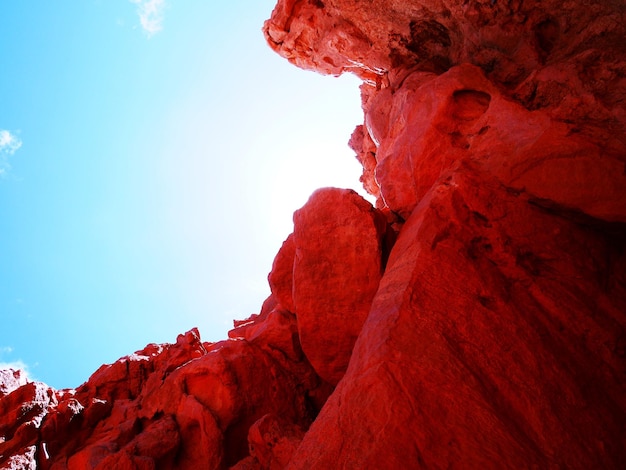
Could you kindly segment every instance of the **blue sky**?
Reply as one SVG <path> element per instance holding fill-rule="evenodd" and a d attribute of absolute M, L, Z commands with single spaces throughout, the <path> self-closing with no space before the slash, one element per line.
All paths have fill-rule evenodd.
<path fill-rule="evenodd" d="M 318 186 L 352 187 L 360 192 L 360 168 L 346 143 L 355 125 L 362 120 L 357 79 L 326 77 L 297 69 L 273 53 L 265 43 L 260 28 L 274 7 L 274 0 L 214 2 L 203 0 L 57 0 L 53 2 L 23 0 L 3 3 L 0 13 L 0 256 L 0 364 L 23 365 L 32 377 L 60 389 L 79 386 L 103 363 L 109 363 L 152 342 L 174 342 L 177 334 L 198 326 L 205 341 L 223 340 L 233 321 L 257 312 L 269 292 L 266 279 L 275 253 L 292 228 L 291 215 Z"/>

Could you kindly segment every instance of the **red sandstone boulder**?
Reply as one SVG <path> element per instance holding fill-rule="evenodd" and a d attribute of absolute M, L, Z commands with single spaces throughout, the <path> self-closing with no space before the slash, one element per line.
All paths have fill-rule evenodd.
<path fill-rule="evenodd" d="M 369 312 L 371 302 L 378 287 L 383 267 L 383 243 L 387 225 L 384 216 L 354 191 L 331 188 L 316 190 L 305 206 L 294 213 L 294 237 L 295 253 L 293 267 L 293 299 L 302 349 L 320 377 L 334 385 L 341 379 L 350 359 L 353 345 Z"/>

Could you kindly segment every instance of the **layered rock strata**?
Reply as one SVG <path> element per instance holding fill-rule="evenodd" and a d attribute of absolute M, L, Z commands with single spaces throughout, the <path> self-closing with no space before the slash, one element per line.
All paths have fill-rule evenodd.
<path fill-rule="evenodd" d="M 269 278 L 272 294 L 258 314 L 236 324 L 226 341 L 208 344 L 192 330 L 170 345 L 154 345 L 100 369 L 78 390 L 55 391 L 42 384 L 26 383 L 17 372 L 0 375 L 0 468 L 242 469 L 417 468 L 625 468 L 626 448 L 626 5 L 620 1 L 410 1 L 280 0 L 264 29 L 269 46 L 298 66 L 327 74 L 354 73 L 361 78 L 364 119 L 349 141 L 363 167 L 363 186 L 378 199 L 375 208 L 352 191 L 329 188 L 316 192 L 294 216 L 294 230 L 277 255 Z"/>

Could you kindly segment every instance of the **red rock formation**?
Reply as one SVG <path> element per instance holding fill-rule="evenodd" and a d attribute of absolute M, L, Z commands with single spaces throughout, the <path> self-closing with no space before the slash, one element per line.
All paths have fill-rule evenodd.
<path fill-rule="evenodd" d="M 623 248 L 624 231 L 611 236 L 609 226 L 581 224 L 556 216 L 531 203 L 526 195 L 506 190 L 500 182 L 465 164 L 448 173 L 420 202 L 401 231 L 346 374 L 305 437 L 289 468 L 351 468 L 552 468 L 620 468 L 624 461 L 625 394 L 624 327 L 626 320 L 626 261 Z"/>
<path fill-rule="evenodd" d="M 226 342 L 202 343 L 195 329 L 169 345 L 153 345 L 98 370 L 77 390 L 54 391 L 43 384 L 29 383 L 12 371 L 0 375 L 0 468 L 235 469 L 422 468 L 624 468 L 626 461 L 626 46 L 626 5 L 621 1 L 409 1 L 281 0 L 264 28 L 269 44 L 279 53 L 300 67 L 331 74 L 352 72 L 361 77 L 364 120 L 349 141 L 363 167 L 363 187 L 378 198 L 376 209 L 350 190 L 327 189 L 316 192 L 294 218 L 294 230 L 277 255 L 269 278 L 272 294 L 258 314 L 236 323 Z"/>
<path fill-rule="evenodd" d="M 175 344 L 149 345 L 143 350 L 109 365 L 102 366 L 88 381 L 76 390 L 56 391 L 40 383 L 26 383 L 0 399 L 0 468 L 85 469 L 226 468 L 248 456 L 248 433 L 250 429 L 263 429 L 270 416 L 279 416 L 284 424 L 285 436 L 276 435 L 282 446 L 281 450 L 271 449 L 282 462 L 294 449 L 302 434 L 294 433 L 294 429 L 307 429 L 330 392 L 309 366 L 299 347 L 294 316 L 270 300 L 261 314 L 231 331 L 233 339 L 213 344 L 202 343 L 196 329 L 180 336 Z"/>
<path fill-rule="evenodd" d="M 264 29 L 269 43 L 279 53 L 300 67 L 332 74 L 352 71 L 365 80 L 362 90 L 365 119 L 350 141 L 364 167 L 364 188 L 379 198 L 377 206 L 398 216 L 399 235 L 357 342 L 347 371 L 292 459 L 290 468 L 622 468 L 626 460 L 626 364 L 624 356 L 626 313 L 626 141 L 625 137 L 626 53 L 626 5 L 622 2 L 525 2 L 428 0 L 400 2 L 281 1 Z"/>
<path fill-rule="evenodd" d="M 405 219 L 446 167 L 463 158 L 478 162 L 507 186 L 527 192 L 534 197 L 607 220 L 623 222 L 626 211 L 624 106 L 626 65 L 625 58 L 624 2 L 579 2 L 418 0 L 401 2 L 297 1 L 280 1 L 264 29 L 269 43 L 277 52 L 299 66 L 328 74 L 355 73 L 366 81 L 362 89 L 366 131 L 358 128 L 351 142 L 364 165 L 365 187 L 375 195 L 381 194 L 385 204 Z"/>

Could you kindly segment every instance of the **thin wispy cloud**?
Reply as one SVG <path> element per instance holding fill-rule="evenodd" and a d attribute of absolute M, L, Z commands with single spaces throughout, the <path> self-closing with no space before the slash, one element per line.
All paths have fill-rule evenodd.
<path fill-rule="evenodd" d="M 14 134 L 7 130 L 0 129 L 0 177 L 5 176 L 10 169 L 9 157 L 13 155 L 22 145 L 22 141 Z"/>
<path fill-rule="evenodd" d="M 165 0 L 130 0 L 131 3 L 137 4 L 137 10 L 142 28 L 146 34 L 150 37 L 162 30 L 164 16 Z"/>

